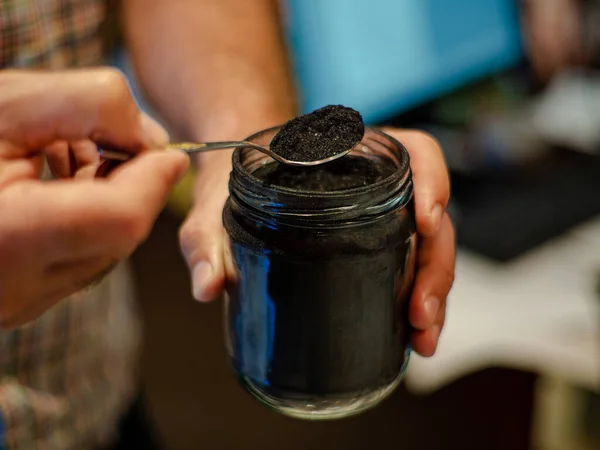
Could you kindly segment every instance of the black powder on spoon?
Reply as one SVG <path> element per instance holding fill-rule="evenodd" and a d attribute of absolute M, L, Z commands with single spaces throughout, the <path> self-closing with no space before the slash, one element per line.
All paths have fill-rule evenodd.
<path fill-rule="evenodd" d="M 270 147 L 273 152 L 290 161 L 313 161 L 325 159 L 343 152 L 351 148 L 363 139 L 365 128 L 364 123 L 360 113 L 350 108 L 339 105 L 329 105 L 311 113 L 297 117 L 284 124 L 272 140 Z"/>

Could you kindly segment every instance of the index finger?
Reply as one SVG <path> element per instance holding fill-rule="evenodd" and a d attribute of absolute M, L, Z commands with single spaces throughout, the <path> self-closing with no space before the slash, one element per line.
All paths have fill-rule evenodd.
<path fill-rule="evenodd" d="M 96 143 L 108 144 L 133 153 L 146 149 L 166 146 L 168 139 L 166 132 L 156 123 L 140 112 L 131 94 L 126 78 L 116 70 L 104 68 L 100 69 L 84 69 L 49 72 L 11 70 L 0 73 L 0 141 L 13 144 L 0 146 L 0 157 L 20 157 L 45 147 L 58 140 L 73 141 L 88 139 Z"/>
<path fill-rule="evenodd" d="M 448 172 L 442 150 L 438 142 L 430 135 L 421 131 L 392 129 L 388 128 L 384 131 L 401 142 L 406 148 L 410 156 L 410 162 L 414 186 L 414 193 L 416 217 L 418 231 L 421 235 L 430 236 L 437 232 L 448 203 L 450 194 L 450 182 Z"/>

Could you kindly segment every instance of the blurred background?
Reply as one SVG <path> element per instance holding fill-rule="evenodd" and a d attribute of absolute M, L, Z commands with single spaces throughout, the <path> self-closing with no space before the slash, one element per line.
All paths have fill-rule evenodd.
<path fill-rule="evenodd" d="M 135 253 L 134 264 L 147 327 L 143 375 L 149 406 L 169 449 L 368 449 L 587 450 L 600 448 L 600 151 L 600 33 L 594 30 L 600 22 L 599 0 L 290 0 L 284 2 L 285 24 L 305 112 L 327 104 L 343 104 L 360 110 L 368 124 L 420 128 L 429 131 L 442 143 L 451 172 L 453 194 L 450 209 L 456 227 L 459 250 L 455 286 L 450 296 L 447 323 L 435 358 L 412 358 L 405 384 L 381 406 L 358 417 L 330 423 L 308 423 L 282 417 L 255 402 L 237 386 L 227 366 L 223 341 L 221 304 L 199 305 L 191 299 L 187 271 L 177 249 L 177 230 L 190 201 L 190 178 L 183 181 L 147 242 Z M 126 54 L 117 63 L 127 69 Z"/>

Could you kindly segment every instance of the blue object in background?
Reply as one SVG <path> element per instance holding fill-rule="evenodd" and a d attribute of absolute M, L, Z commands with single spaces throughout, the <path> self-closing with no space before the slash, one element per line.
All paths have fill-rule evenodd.
<path fill-rule="evenodd" d="M 307 112 L 328 104 L 343 104 L 361 111 L 366 122 L 373 122 L 401 112 L 484 76 L 509 68 L 519 62 L 523 56 L 519 23 L 515 0 L 287 0 L 289 19 L 289 37 L 302 97 L 302 109 Z"/>

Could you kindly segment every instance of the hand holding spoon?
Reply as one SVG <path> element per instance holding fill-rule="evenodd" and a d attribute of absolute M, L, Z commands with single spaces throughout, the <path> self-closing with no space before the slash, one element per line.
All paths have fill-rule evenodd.
<path fill-rule="evenodd" d="M 358 112 L 350 108 L 330 105 L 308 114 L 297 117 L 284 124 L 268 146 L 262 146 L 253 142 L 241 141 L 209 142 L 203 143 L 174 143 L 169 145 L 168 149 L 179 150 L 189 154 L 225 149 L 245 147 L 257 150 L 269 156 L 283 165 L 299 167 L 309 167 L 321 165 L 338 159 L 346 155 L 362 140 L 364 133 L 364 124 L 362 118 Z M 117 165 L 131 158 L 130 154 L 117 150 L 103 148 L 98 150 L 101 156 L 105 160 L 98 170 L 97 176 L 104 176 Z"/>

